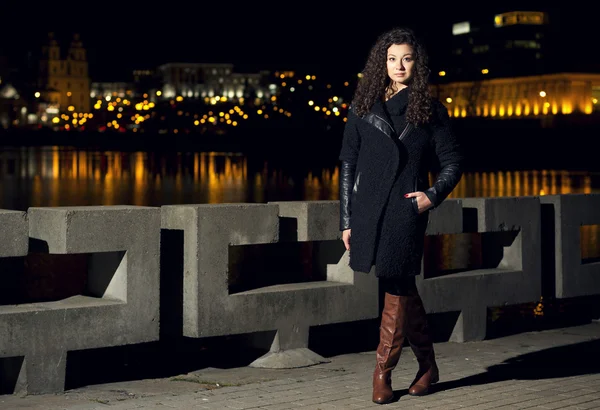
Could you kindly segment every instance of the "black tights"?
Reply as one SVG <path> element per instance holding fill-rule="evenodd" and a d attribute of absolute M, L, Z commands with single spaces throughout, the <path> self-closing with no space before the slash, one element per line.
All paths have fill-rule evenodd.
<path fill-rule="evenodd" d="M 379 278 L 380 288 L 381 291 L 396 296 L 409 296 L 414 295 L 418 293 L 417 289 L 416 284 L 415 276 L 407 276 L 409 277 L 393 278 Z"/>

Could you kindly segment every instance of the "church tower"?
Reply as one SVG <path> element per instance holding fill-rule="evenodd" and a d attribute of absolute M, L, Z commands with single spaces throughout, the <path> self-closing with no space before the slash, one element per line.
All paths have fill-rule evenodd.
<path fill-rule="evenodd" d="M 90 97 L 90 79 L 88 73 L 88 65 L 86 53 L 78 34 L 74 35 L 66 54 L 66 58 L 63 58 L 60 47 L 55 35 L 51 32 L 48 37 L 48 42 L 42 47 L 42 57 L 40 61 L 40 73 L 39 86 L 44 92 L 47 100 L 58 105 L 61 112 L 68 111 L 71 106 L 73 111 L 79 113 L 89 113 L 91 108 Z"/>
<path fill-rule="evenodd" d="M 90 80 L 88 74 L 88 64 L 86 56 L 86 51 L 83 47 L 79 35 L 75 33 L 68 50 L 66 61 L 67 76 L 69 77 L 70 86 L 69 105 L 75 106 L 75 111 L 79 112 L 90 113 Z"/>

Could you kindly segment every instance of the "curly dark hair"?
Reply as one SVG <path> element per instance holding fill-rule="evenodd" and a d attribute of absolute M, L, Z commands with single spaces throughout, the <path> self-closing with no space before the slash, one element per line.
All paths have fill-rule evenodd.
<path fill-rule="evenodd" d="M 384 98 L 390 82 L 387 72 L 387 51 L 390 46 L 396 44 L 407 44 L 413 48 L 413 57 L 415 61 L 413 76 L 408 88 L 409 94 L 409 102 L 406 117 L 408 122 L 418 125 L 428 123 L 432 110 L 432 101 L 428 81 L 430 71 L 427 65 L 427 55 L 423 46 L 418 40 L 413 31 L 407 28 L 394 28 L 380 35 L 371 49 L 366 63 L 354 94 L 351 105 L 353 110 L 358 116 L 362 116 L 369 112 L 375 102 Z"/>

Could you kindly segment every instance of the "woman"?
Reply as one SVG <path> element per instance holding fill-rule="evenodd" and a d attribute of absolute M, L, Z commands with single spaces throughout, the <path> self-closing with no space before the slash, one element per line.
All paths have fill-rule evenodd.
<path fill-rule="evenodd" d="M 391 374 L 399 359 L 405 336 L 419 363 L 418 374 L 408 390 L 411 395 L 427 395 L 431 384 L 437 382 L 439 377 L 425 311 L 415 283 L 415 276 L 420 274 L 425 232 L 428 221 L 428 211 L 437 206 L 449 195 L 461 178 L 463 157 L 461 148 L 450 128 L 447 109 L 430 95 L 426 52 L 410 29 L 396 28 L 381 35 L 372 48 L 354 95 L 345 128 L 340 155 L 341 165 L 340 190 L 340 227 L 344 244 L 350 252 L 350 266 L 354 271 L 369 272 L 373 266 L 385 296 L 373 380 L 373 401 L 380 404 L 389 403 L 393 398 Z M 439 170 L 435 183 L 429 187 L 429 171 Z"/>

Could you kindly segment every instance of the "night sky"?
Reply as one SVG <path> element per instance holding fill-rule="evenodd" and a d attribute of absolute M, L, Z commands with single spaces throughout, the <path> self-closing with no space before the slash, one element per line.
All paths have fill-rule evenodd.
<path fill-rule="evenodd" d="M 599 38 L 590 5 L 577 7 L 570 1 L 567 6 L 549 8 L 541 2 L 530 2 L 531 7 L 525 7 L 526 1 L 493 3 L 484 1 L 476 7 L 459 6 L 461 2 L 412 1 L 412 6 L 406 6 L 401 2 L 366 2 L 353 5 L 349 2 L 240 2 L 240 7 L 231 2 L 220 1 L 207 6 L 206 2 L 156 2 L 161 7 L 153 7 L 150 2 L 88 3 L 58 2 L 33 6 L 25 0 L 2 5 L 0 31 L 0 54 L 7 55 L 14 61 L 24 57 L 28 50 L 36 50 L 51 30 L 68 42 L 72 32 L 79 32 L 90 59 L 90 74 L 93 81 L 128 81 L 132 69 L 152 68 L 167 62 L 234 63 L 236 72 L 249 72 L 265 69 L 313 70 L 333 75 L 344 75 L 361 71 L 370 47 L 380 33 L 394 26 L 412 27 L 424 41 L 429 52 L 431 65 L 435 66 L 449 50 L 452 23 L 483 15 L 493 19 L 494 13 L 518 10 L 537 10 L 550 11 L 554 28 L 560 35 L 559 49 L 565 48 L 564 59 L 568 59 L 576 69 L 600 62 L 593 37 Z"/>

